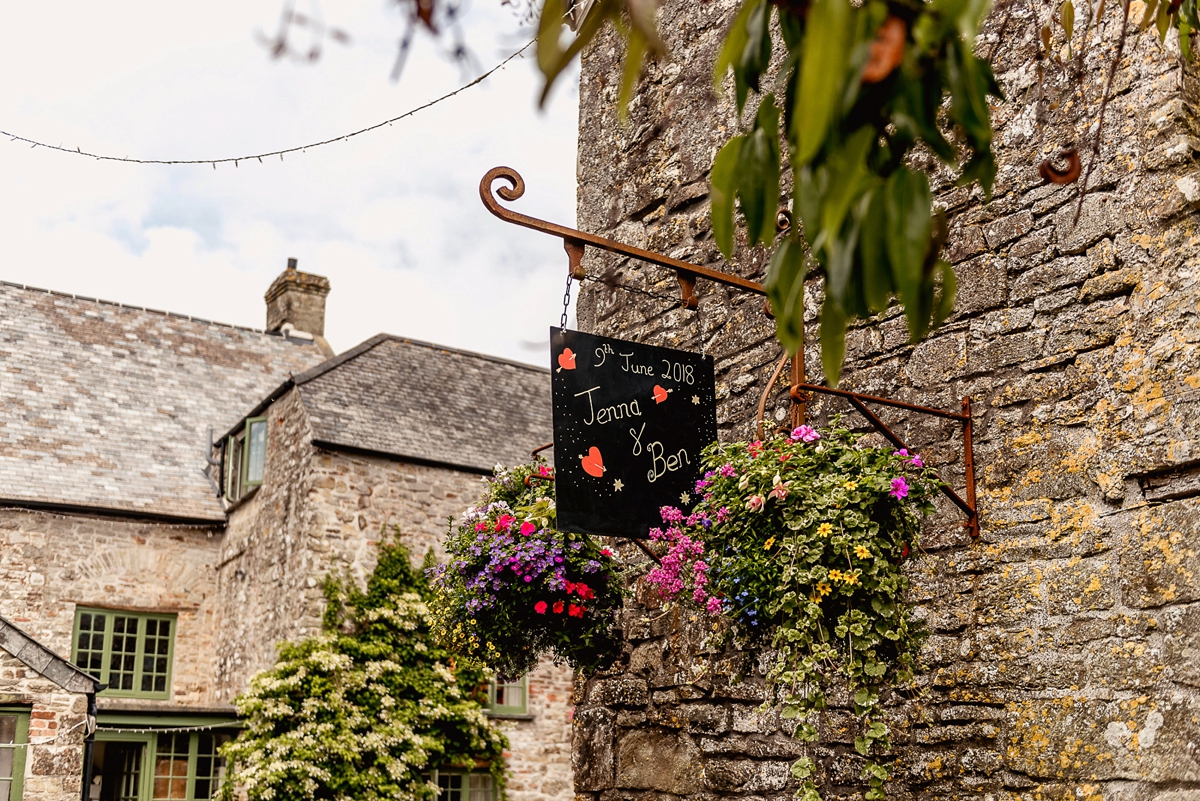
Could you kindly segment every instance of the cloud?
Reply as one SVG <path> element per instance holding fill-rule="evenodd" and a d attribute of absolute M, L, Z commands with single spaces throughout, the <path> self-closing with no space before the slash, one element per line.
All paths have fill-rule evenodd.
<path fill-rule="evenodd" d="M 256 327 L 265 319 L 262 294 L 289 257 L 298 257 L 302 268 L 331 278 L 326 334 L 336 349 L 346 349 L 381 331 L 541 363 L 544 357 L 531 348 L 559 318 L 566 261 L 559 241 L 494 219 L 480 204 L 476 187 L 485 170 L 502 163 L 522 171 L 529 189 L 517 208 L 567 225 L 574 222 L 577 87 L 566 80 L 546 113 L 534 107 L 540 81 L 528 57 L 452 99 L 381 131 L 300 154 L 231 166 L 146 166 L 106 163 L 0 141 L 0 168 L 7 181 L 0 231 L 6 244 L 0 279 Z M 10 45 L 0 54 L 0 69 L 9 77 L 0 88 L 4 127 L 44 141 L 119 155 L 200 158 L 250 153 L 326 138 L 393 116 L 465 83 L 462 68 L 448 61 L 428 39 L 419 37 L 399 84 L 388 80 L 401 25 L 392 9 L 368 2 L 326 7 L 326 20 L 351 32 L 352 46 L 330 45 L 316 64 L 272 60 L 254 38 L 257 28 L 273 32 L 280 0 L 218 0 L 202 7 L 143 2 L 101 7 L 27 4 L 12 8 Z M 477 0 L 466 16 L 465 35 L 478 63 L 490 68 L 531 36 L 498 1 Z"/>

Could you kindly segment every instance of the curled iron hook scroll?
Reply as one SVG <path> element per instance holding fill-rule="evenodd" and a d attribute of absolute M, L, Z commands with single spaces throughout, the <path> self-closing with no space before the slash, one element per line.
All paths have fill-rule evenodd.
<path fill-rule="evenodd" d="M 765 296 L 765 289 L 761 284 L 741 277 L 687 262 L 603 237 L 542 220 L 505 208 L 492 193 L 492 187 L 499 179 L 509 184 L 495 189 L 499 198 L 511 202 L 523 196 L 526 184 L 520 174 L 513 168 L 501 166 L 489 170 L 482 178 L 479 189 L 482 202 L 493 215 L 508 222 L 562 238 L 569 255 L 572 275 L 579 279 L 587 275 L 580 264 L 585 246 L 591 246 L 671 269 L 675 272 L 680 284 L 683 306 L 694 309 L 700 301 L 694 290 L 696 278 L 702 278 Z"/>

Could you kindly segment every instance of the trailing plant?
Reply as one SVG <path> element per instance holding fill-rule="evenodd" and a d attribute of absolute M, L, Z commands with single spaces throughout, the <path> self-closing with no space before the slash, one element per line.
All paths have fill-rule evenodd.
<path fill-rule="evenodd" d="M 768 704 L 781 704 L 783 719 L 796 721 L 795 737 L 810 743 L 818 736 L 811 714 L 825 708 L 829 687 L 846 686 L 861 728 L 854 747 L 869 760 L 863 777 L 869 782 L 868 800 L 881 799 L 888 772 L 875 755 L 889 748 L 889 731 L 879 703 L 885 690 L 912 687 L 925 631 L 904 596 L 910 584 L 901 567 L 917 549 L 922 516 L 933 511 L 931 500 L 940 483 L 919 457 L 901 449 L 864 447 L 861 436 L 836 424 L 824 433 L 803 425 L 786 436 L 751 443 L 715 444 L 705 450 L 702 462 L 707 471 L 695 487 L 699 500 L 686 518 L 679 510 L 664 509 L 664 519 L 674 521 L 672 538 L 703 540 L 705 597 L 689 597 L 686 586 L 658 584 L 664 596 L 698 604 L 728 623 L 727 633 L 746 651 L 767 657 Z M 792 774 L 802 782 L 798 798 L 817 800 L 813 761 L 804 756 L 793 765 Z"/>
<path fill-rule="evenodd" d="M 228 778 L 221 788 L 225 801 L 232 801 L 240 788 L 251 801 L 295 801 L 321 799 L 434 801 L 438 789 L 429 779 L 430 771 L 444 766 L 474 769 L 480 762 L 487 763 L 500 797 L 505 797 L 504 752 L 509 745 L 504 734 L 490 725 L 482 706 L 490 674 L 480 667 L 459 661 L 433 640 L 427 606 L 430 590 L 423 572 L 412 567 L 405 547 L 387 540 L 380 546 L 378 563 L 363 592 L 351 583 L 326 582 L 328 605 L 321 635 L 282 645 L 276 665 L 254 676 L 235 704 L 246 728 L 221 751 L 228 761 Z"/>
<path fill-rule="evenodd" d="M 552 495 L 553 471 L 542 462 L 510 468 L 497 467 L 480 504 L 467 510 L 460 520 L 451 524 L 446 546 L 448 563 L 431 569 L 435 598 L 432 605 L 436 633 L 448 647 L 508 677 L 517 677 L 533 669 L 544 654 L 588 673 L 608 665 L 620 653 L 622 642 L 614 621 L 623 604 L 625 589 L 611 552 L 584 535 L 555 530 L 556 513 Z"/>

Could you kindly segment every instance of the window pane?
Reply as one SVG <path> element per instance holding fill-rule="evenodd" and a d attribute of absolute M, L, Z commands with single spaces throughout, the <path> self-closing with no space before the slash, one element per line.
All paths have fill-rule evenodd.
<path fill-rule="evenodd" d="M 463 801 L 463 778 L 462 774 L 451 774 L 439 772 L 438 776 L 439 796 L 438 801 Z"/>
<path fill-rule="evenodd" d="M 163 620 L 147 620 L 143 648 L 141 691 L 151 693 L 161 693 L 166 691 L 166 686 L 170 640 L 171 621 Z"/>
<path fill-rule="evenodd" d="M 79 614 L 79 628 L 76 639 L 76 655 L 75 662 L 80 668 L 98 678 L 103 678 L 103 655 L 104 637 L 107 619 L 106 615 L 88 612 Z"/>
<path fill-rule="evenodd" d="M 186 733 L 158 734 L 153 791 L 153 798 L 158 800 L 177 801 L 186 801 L 187 797 L 188 754 L 191 737 Z"/>
<path fill-rule="evenodd" d="M 118 801 L 139 801 L 140 795 L 140 775 L 142 760 L 142 746 L 136 746 L 122 743 L 123 749 L 121 771 L 118 783 Z"/>
<path fill-rule="evenodd" d="M 235 501 L 241 497 L 242 493 L 242 436 L 239 435 L 228 438 L 226 451 L 227 453 L 226 474 L 227 479 L 226 496 L 228 500 Z"/>
<path fill-rule="evenodd" d="M 109 660 L 109 669 L 108 684 L 111 689 L 126 690 L 134 690 L 137 642 L 140 621 L 137 617 L 123 616 L 114 616 L 112 642 Z"/>
<path fill-rule="evenodd" d="M 246 480 L 247 484 L 257 484 L 262 482 L 265 459 L 267 421 L 250 422 L 249 429 L 249 450 Z"/>
<path fill-rule="evenodd" d="M 13 715 L 0 715 L 0 744 L 13 744 L 16 740 L 16 733 L 17 717 Z M 12 779 L 15 752 L 14 748 L 0 748 L 0 779 Z"/>
<path fill-rule="evenodd" d="M 205 801 L 215 796 L 224 773 L 224 759 L 218 755 L 218 748 L 231 738 L 227 735 L 200 733 L 198 737 L 198 743 L 195 786 L 193 797 L 196 801 Z"/>
<path fill-rule="evenodd" d="M 468 801 L 492 801 L 493 795 L 492 776 L 488 774 L 471 774 L 469 778 L 470 784 Z"/>

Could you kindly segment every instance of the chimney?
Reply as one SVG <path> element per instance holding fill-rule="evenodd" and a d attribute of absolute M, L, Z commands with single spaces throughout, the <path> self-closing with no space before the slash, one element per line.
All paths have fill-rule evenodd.
<path fill-rule="evenodd" d="M 324 337 L 325 303 L 331 285 L 326 277 L 297 271 L 297 259 L 289 257 L 286 270 L 275 279 L 265 294 L 267 311 L 266 330 L 270 332 L 297 332 L 309 334 L 327 355 L 333 354 Z"/>

